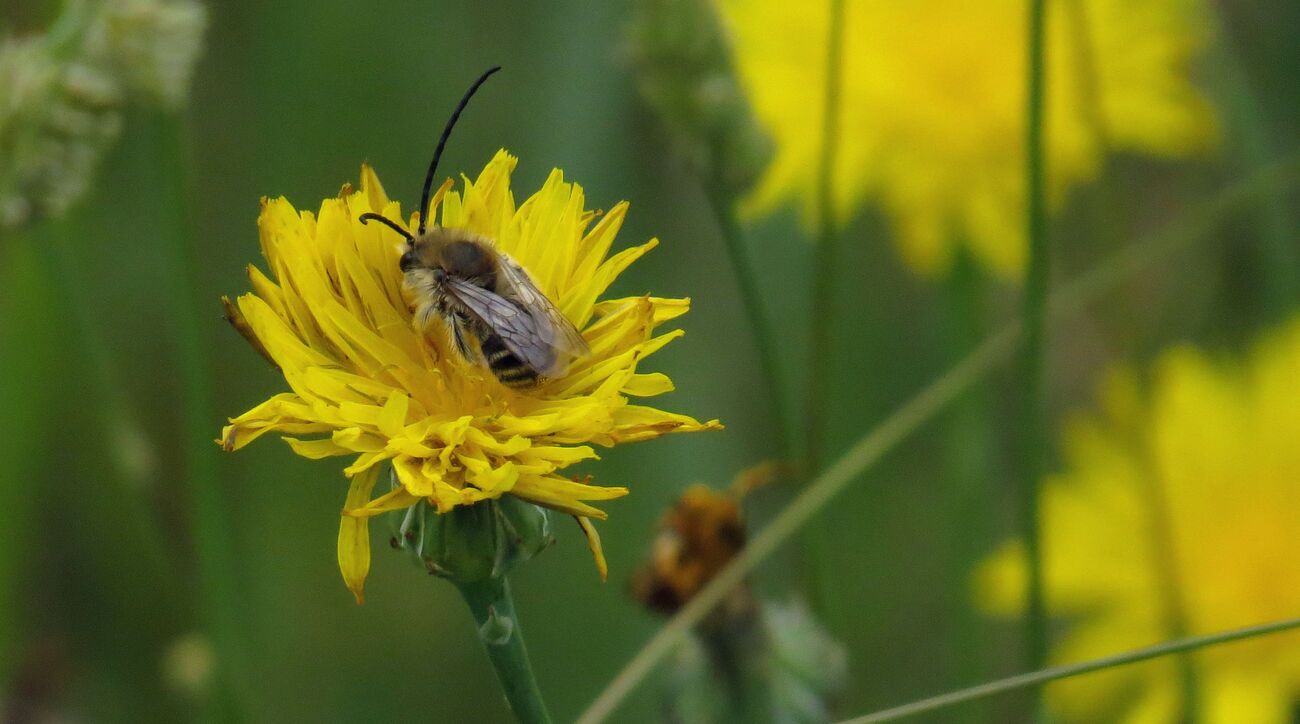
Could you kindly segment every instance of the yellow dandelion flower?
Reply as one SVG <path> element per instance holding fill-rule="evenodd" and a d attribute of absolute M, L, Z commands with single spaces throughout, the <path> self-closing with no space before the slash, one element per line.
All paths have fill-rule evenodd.
<path fill-rule="evenodd" d="M 1046 587 L 1049 611 L 1071 622 L 1052 654 L 1056 662 L 1076 661 L 1156 643 L 1170 636 L 1161 569 L 1178 581 L 1188 634 L 1200 634 L 1295 616 L 1300 608 L 1300 389 L 1294 384 L 1300 369 L 1300 321 L 1300 317 L 1258 345 L 1243 364 L 1216 362 L 1191 347 L 1165 352 L 1152 373 L 1149 395 L 1141 394 L 1133 372 L 1113 373 L 1104 389 L 1104 415 L 1074 419 L 1065 432 L 1066 471 L 1046 481 L 1042 502 Z M 1300 635 L 1284 634 L 1205 650 L 1192 655 L 1202 717 L 1205 722 L 1288 722 L 1300 691 Z M 1082 721 L 1185 722 L 1176 661 L 1165 659 L 1059 682 L 1049 686 L 1050 703 L 1065 718 Z M 1022 546 L 1012 541 L 985 562 L 976 575 L 977 600 L 994 612 L 1013 616 L 1021 610 L 1026 575 Z M 1167 500 L 1169 555 L 1156 542 L 1149 492 L 1154 484 Z"/>
<path fill-rule="evenodd" d="M 834 175 L 834 209 L 842 222 L 868 197 L 877 199 L 892 220 L 903 258 L 919 272 L 941 273 L 949 266 L 957 244 L 967 244 L 977 259 L 1003 276 L 1019 275 L 1027 249 L 1023 232 L 1026 3 L 1016 0 L 968 3 L 933 1 L 850 0 L 846 2 L 839 149 Z M 1205 146 L 1215 134 L 1211 109 L 1188 79 L 1187 66 L 1208 32 L 1197 0 L 1072 0 L 1050 5 L 1046 154 L 1052 197 L 1058 205 L 1068 187 L 1092 179 L 1107 148 L 1173 157 Z M 814 208 L 827 57 L 828 3 L 795 4 L 772 0 L 716 0 L 733 39 L 738 69 L 759 118 L 777 142 L 776 157 L 746 207 L 750 213 L 767 211 L 792 197 L 801 200 L 810 216 Z"/>
<path fill-rule="evenodd" d="M 226 305 L 234 323 L 281 370 L 290 389 L 231 419 L 220 440 L 227 450 L 239 449 L 268 432 L 282 433 L 294 452 L 305 457 L 355 456 L 344 472 L 351 480 L 339 534 L 339 561 L 345 581 L 359 598 L 369 565 L 368 517 L 426 502 L 440 512 L 508 495 L 579 517 L 602 568 L 599 544 L 588 519 L 607 516 L 590 503 L 625 496 L 626 488 L 598 486 L 560 474 L 566 467 L 598 457 L 591 445 L 604 446 L 721 426 L 629 401 L 672 391 L 672 381 L 662 373 L 637 371 L 642 360 L 682 334 L 680 330 L 656 334 L 656 327 L 687 312 L 690 300 L 642 296 L 600 300 L 610 283 L 629 265 L 658 244 L 656 240 L 607 256 L 628 208 L 621 202 L 602 215 L 585 208 L 583 190 L 555 169 L 539 191 L 517 206 L 509 183 L 518 159 L 500 150 L 474 181 L 464 177 L 462 192 L 449 179 L 433 196 L 429 213 L 443 228 L 466 229 L 490 240 L 525 268 L 539 289 L 581 330 L 591 350 L 562 376 L 523 392 L 503 386 L 491 373 L 461 361 L 436 322 L 424 331 L 413 320 L 399 265 L 401 251 L 391 230 L 358 220 L 366 212 L 402 219 L 399 205 L 387 197 L 373 170 L 363 166 L 359 192 L 346 187 L 337 198 L 324 201 L 318 214 L 297 210 L 287 199 L 264 200 L 258 224 L 269 275 L 250 265 L 251 292 Z M 391 465 L 393 488 L 375 498 L 371 493 L 385 464 Z"/>

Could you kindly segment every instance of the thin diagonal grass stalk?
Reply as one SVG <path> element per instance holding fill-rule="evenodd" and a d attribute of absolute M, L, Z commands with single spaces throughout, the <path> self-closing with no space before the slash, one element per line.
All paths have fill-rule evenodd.
<path fill-rule="evenodd" d="M 678 643 L 717 605 L 727 593 L 846 487 L 946 405 L 1013 353 L 1021 330 L 1018 322 L 1012 322 L 986 339 L 980 346 L 862 437 L 849 450 L 806 487 L 800 495 L 750 541 L 743 551 L 657 632 L 608 685 L 579 718 L 579 724 L 594 724 L 608 718 L 631 692 Z M 1233 213 L 1294 181 L 1300 168 L 1300 157 L 1294 156 L 1230 187 L 1211 200 L 1196 207 L 1152 237 L 1132 245 L 1111 256 L 1088 273 L 1059 289 L 1049 300 L 1048 311 L 1053 317 L 1073 312 L 1166 255 L 1205 236 Z"/>
<path fill-rule="evenodd" d="M 1300 617 L 1210 634 L 1179 639 L 1114 655 L 1022 674 L 955 691 L 841 722 L 840 724 L 877 724 L 894 721 L 1015 690 L 1038 686 L 1053 681 L 1116 667 L 1138 663 L 1165 656 L 1181 654 L 1208 647 L 1275 634 L 1300 628 Z"/>

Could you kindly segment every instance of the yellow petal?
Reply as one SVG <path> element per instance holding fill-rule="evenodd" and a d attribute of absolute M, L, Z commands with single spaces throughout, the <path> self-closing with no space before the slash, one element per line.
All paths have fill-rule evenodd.
<path fill-rule="evenodd" d="M 494 466 L 488 461 L 478 457 L 463 455 L 457 457 L 467 470 L 465 477 L 467 482 L 482 491 L 499 494 L 509 492 L 514 486 L 519 478 L 519 472 L 514 462 L 507 462 L 499 466 Z"/>
<path fill-rule="evenodd" d="M 640 397 L 650 397 L 673 391 L 675 387 L 670 378 L 665 374 L 657 373 L 634 374 L 622 388 L 624 394 Z"/>
<path fill-rule="evenodd" d="M 405 488 L 399 487 L 382 496 L 357 507 L 352 507 L 343 509 L 343 516 L 357 518 L 368 518 L 388 512 L 406 508 L 418 502 L 420 498 L 409 493 Z M 378 470 L 378 467 L 373 467 L 368 470 Z"/>
<path fill-rule="evenodd" d="M 403 435 L 406 424 L 409 407 L 409 398 L 401 392 L 395 391 L 389 397 L 382 408 L 377 422 L 380 432 L 390 438 L 395 438 Z"/>
<path fill-rule="evenodd" d="M 586 516 L 574 516 L 585 536 L 595 561 L 602 582 L 607 581 L 608 568 L 599 536 L 593 523 Z"/>
<path fill-rule="evenodd" d="M 589 319 L 596 300 L 623 271 L 635 261 L 659 244 L 659 240 L 653 238 L 644 244 L 624 250 L 605 261 L 590 276 L 583 279 L 581 284 L 574 287 L 569 294 L 560 300 L 560 308 L 569 318 L 575 320 L 581 327 Z"/>
<path fill-rule="evenodd" d="M 702 423 L 688 416 L 671 413 L 647 406 L 627 405 L 615 413 L 616 429 L 608 438 L 607 444 L 652 439 L 669 433 L 711 430 L 720 430 L 724 427 L 717 419 Z"/>
<path fill-rule="evenodd" d="M 360 177 L 361 183 L 361 195 L 368 199 L 372 210 L 378 211 L 383 209 L 388 205 L 389 201 L 384 189 L 373 168 L 368 164 L 362 164 Z"/>
<path fill-rule="evenodd" d="M 370 550 L 368 528 L 368 518 L 341 515 L 338 539 L 338 559 L 341 573 L 345 583 L 355 596 L 358 605 L 364 603 L 364 584 L 370 568 Z M 374 467 L 353 477 L 346 499 L 345 509 L 359 508 L 367 504 L 372 490 L 379 476 L 380 467 Z"/>
<path fill-rule="evenodd" d="M 607 212 L 601 220 L 583 239 L 581 243 L 579 266 L 574 270 L 574 278 L 588 278 L 605 258 L 625 218 L 629 205 L 626 201 L 618 203 Z"/>
<path fill-rule="evenodd" d="M 623 487 L 592 486 L 557 475 L 544 475 L 542 476 L 521 476 L 515 485 L 513 492 L 520 497 L 550 508 L 575 515 L 606 519 L 607 513 L 580 501 L 589 500 L 609 500 L 627 495 L 629 491 Z"/>
<path fill-rule="evenodd" d="M 355 451 L 337 444 L 332 438 L 327 438 L 315 440 L 305 440 L 289 437 L 282 438 L 297 455 L 310 459 L 321 459 L 329 457 L 350 454 Z"/>

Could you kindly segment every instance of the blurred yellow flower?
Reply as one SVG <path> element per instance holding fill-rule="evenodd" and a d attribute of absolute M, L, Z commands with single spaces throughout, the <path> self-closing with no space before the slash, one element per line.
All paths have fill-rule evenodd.
<path fill-rule="evenodd" d="M 606 514 L 588 503 L 625 496 L 626 488 L 594 486 L 559 474 L 567 466 L 598 457 L 588 443 L 607 446 L 679 432 L 715 429 L 721 425 L 630 403 L 628 398 L 659 395 L 674 389 L 667 375 L 637 372 L 639 362 L 682 334 L 680 330 L 654 335 L 654 328 L 687 312 L 689 300 L 640 296 L 598 301 L 612 281 L 634 261 L 658 244 L 656 239 L 606 258 L 628 208 L 620 202 L 593 225 L 600 213 L 585 210 L 583 191 L 555 169 L 540 190 L 517 207 L 509 183 L 517 159 L 500 150 L 473 183 L 466 177 L 462 193 L 449 180 L 436 192 L 429 208 L 442 227 L 467 229 L 490 239 L 528 270 L 535 283 L 584 334 L 591 351 L 564 375 L 526 393 L 503 387 L 491 373 L 463 363 L 437 331 L 419 332 L 403 294 L 399 245 L 393 232 L 378 224 L 364 225 L 357 219 L 368 211 L 402 219 L 398 203 L 389 200 L 371 168 L 363 167 L 359 192 L 346 187 L 337 198 L 323 201 L 318 215 L 295 209 L 286 199 L 264 200 L 258 221 L 262 250 L 272 277 L 250 265 L 253 292 L 226 306 L 233 322 L 283 373 L 290 388 L 231 420 L 220 440 L 226 449 L 236 451 L 267 432 L 281 432 L 295 452 L 305 457 L 356 456 L 344 472 L 352 481 L 340 527 L 339 557 L 344 579 L 359 598 L 370 563 L 366 518 L 426 501 L 440 512 L 509 494 L 578 517 L 603 567 L 590 518 L 606 518 Z M 371 492 L 385 463 L 391 463 L 393 487 L 373 500 Z"/>
<path fill-rule="evenodd" d="M 1073 419 L 1065 434 L 1066 471 L 1046 482 L 1042 502 L 1048 611 L 1071 623 L 1052 653 L 1056 662 L 1076 661 L 1147 645 L 1169 638 L 1168 616 L 1162 602 L 1161 561 L 1173 558 L 1189 635 L 1292 617 L 1300 613 L 1300 356 L 1300 317 L 1258 345 L 1243 364 L 1215 361 L 1193 348 L 1177 348 L 1162 355 L 1151 376 L 1150 393 L 1144 397 L 1132 371 L 1114 372 L 1104 389 L 1104 415 Z M 1204 650 L 1193 655 L 1203 722 L 1289 722 L 1300 691 L 1300 635 L 1285 634 Z M 1165 659 L 1058 682 L 1048 688 L 1051 706 L 1067 719 L 1083 721 L 1184 722 L 1176 661 Z M 977 600 L 994 613 L 1018 615 L 1025 584 L 1023 550 L 1012 541 L 985 562 L 976 575 Z M 1161 490 L 1167 504 L 1172 555 L 1162 554 L 1154 536 L 1149 491 Z"/>
<path fill-rule="evenodd" d="M 1002 276 L 1016 276 L 1024 263 L 1023 209 L 1026 3 L 1019 0 L 980 2 L 846 0 L 839 155 L 834 170 L 834 208 L 844 222 L 867 197 L 877 198 L 892 220 L 902 255 L 913 268 L 931 274 L 947 270 L 958 244 L 967 244 L 977 259 Z M 1066 0 L 1049 4 L 1047 162 L 1052 201 L 1059 204 L 1069 186 L 1092 179 L 1107 148 L 1173 157 L 1207 146 L 1214 136 L 1213 112 L 1188 79 L 1187 66 L 1208 33 L 1199 0 Z M 749 213 L 766 211 L 794 196 L 810 215 L 815 206 L 815 181 L 821 144 L 829 15 L 827 2 L 789 3 L 778 0 L 716 0 L 733 38 L 737 66 L 757 114 L 777 142 L 777 156 L 746 206 Z"/>

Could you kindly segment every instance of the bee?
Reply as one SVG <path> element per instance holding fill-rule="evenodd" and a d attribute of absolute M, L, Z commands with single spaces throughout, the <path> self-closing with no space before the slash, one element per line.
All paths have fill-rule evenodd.
<path fill-rule="evenodd" d="M 403 287 L 414 301 L 414 317 L 423 328 L 436 318 L 444 325 L 456 350 L 466 362 L 487 368 L 502 384 L 515 389 L 530 389 L 549 379 L 563 376 L 573 362 L 587 354 L 589 348 L 579 331 L 539 289 L 524 268 L 485 237 L 463 230 L 427 226 L 425 217 L 438 162 L 455 123 L 477 89 L 500 67 L 491 68 L 478 78 L 462 98 L 447 123 L 438 142 L 423 187 L 419 228 L 414 236 L 393 221 L 373 212 L 361 215 L 362 224 L 372 220 L 385 224 L 406 239 L 398 265 L 403 275 Z"/>
<path fill-rule="evenodd" d="M 424 323 L 436 316 L 445 322 L 455 347 L 464 359 L 485 366 L 506 386 L 530 389 L 546 378 L 562 376 L 573 361 L 587 353 L 587 345 L 576 328 L 535 285 L 524 269 L 508 255 L 495 249 L 490 240 L 464 231 L 435 227 L 413 239 L 399 261 L 406 287 L 417 301 L 416 318 Z"/>

